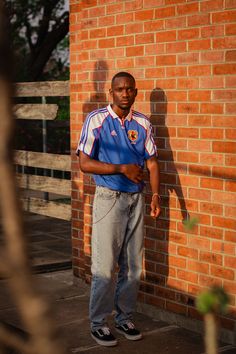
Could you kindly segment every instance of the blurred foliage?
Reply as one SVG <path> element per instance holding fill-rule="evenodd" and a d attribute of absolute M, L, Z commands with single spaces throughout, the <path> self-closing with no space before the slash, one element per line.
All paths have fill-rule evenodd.
<path fill-rule="evenodd" d="M 229 303 L 229 297 L 228 295 L 222 287 L 218 286 L 215 285 L 208 290 L 201 293 L 198 297 L 196 303 L 197 308 L 199 312 L 203 314 L 212 313 L 221 313 L 223 314 L 227 312 L 227 307 Z"/>
<path fill-rule="evenodd" d="M 54 80 L 59 79 L 63 80 L 68 79 L 69 71 L 68 63 L 69 53 L 68 33 L 69 27 L 69 13 L 66 9 L 67 0 L 4 0 L 10 21 L 11 43 L 16 56 L 15 65 L 15 81 L 19 82 L 24 81 Z"/>
<path fill-rule="evenodd" d="M 195 226 L 197 226 L 199 220 L 197 219 L 199 218 L 194 217 L 192 218 L 183 220 L 184 228 L 185 226 L 186 231 L 190 231 L 194 229 Z"/>

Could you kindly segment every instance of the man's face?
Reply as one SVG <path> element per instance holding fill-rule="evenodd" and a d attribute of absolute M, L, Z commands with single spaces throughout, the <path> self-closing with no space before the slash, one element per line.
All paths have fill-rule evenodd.
<path fill-rule="evenodd" d="M 131 79 L 133 78 L 125 77 L 118 77 L 114 80 L 111 90 L 110 88 L 110 93 L 113 99 L 113 104 L 123 110 L 131 109 L 130 108 L 135 100 L 135 98 L 137 94 L 137 89 L 135 88 L 135 84 L 134 80 Z"/>

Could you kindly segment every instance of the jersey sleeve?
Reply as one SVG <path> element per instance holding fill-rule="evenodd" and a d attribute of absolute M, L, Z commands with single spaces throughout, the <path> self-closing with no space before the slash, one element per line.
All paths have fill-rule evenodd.
<path fill-rule="evenodd" d="M 84 152 L 84 153 L 92 158 L 94 157 L 94 154 L 96 142 L 96 138 L 94 132 L 92 119 L 90 115 L 88 115 L 83 125 L 80 137 L 77 148 L 76 153 L 78 156 L 80 151 Z"/>
<path fill-rule="evenodd" d="M 153 134 L 153 130 L 152 126 L 150 122 L 148 122 L 147 131 L 147 133 L 145 143 L 145 159 L 148 159 L 153 156 L 157 156 L 157 148 L 155 143 L 154 140 Z"/>

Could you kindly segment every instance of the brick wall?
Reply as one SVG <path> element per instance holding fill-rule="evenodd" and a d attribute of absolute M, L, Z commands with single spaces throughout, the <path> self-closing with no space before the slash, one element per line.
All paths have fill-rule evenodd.
<path fill-rule="evenodd" d="M 150 188 L 146 189 L 146 212 L 144 273 L 140 293 L 140 301 L 171 312 L 194 318 L 200 318 L 194 307 L 194 298 L 204 288 L 216 283 L 224 286 L 231 295 L 230 314 L 221 319 L 222 327 L 232 330 L 235 324 L 233 318 L 236 307 L 236 258 L 235 253 L 236 229 L 235 214 L 236 208 L 235 159 L 236 145 L 235 141 L 236 83 L 235 73 L 236 45 L 236 0 L 187 1 L 183 0 L 134 0 L 130 1 L 96 0 L 79 1 L 70 0 L 71 102 L 72 178 L 72 213 L 73 261 L 75 274 L 89 281 L 90 277 L 90 252 L 91 212 L 94 188 L 91 178 L 79 172 L 78 161 L 74 154 L 83 121 L 86 113 L 109 102 L 108 92 L 111 77 L 120 70 L 127 70 L 135 76 L 139 92 L 135 108 L 149 116 L 154 127 L 161 169 L 161 191 L 163 207 L 161 217 L 157 222 L 149 216 Z M 181 221 L 188 214 L 199 221 L 194 230 L 186 231 Z"/>

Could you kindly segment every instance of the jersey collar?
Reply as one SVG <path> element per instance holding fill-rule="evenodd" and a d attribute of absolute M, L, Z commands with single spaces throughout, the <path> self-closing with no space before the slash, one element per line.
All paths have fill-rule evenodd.
<path fill-rule="evenodd" d="M 111 106 L 111 105 L 110 103 L 107 107 L 107 109 L 110 114 L 113 118 L 118 118 L 120 119 L 118 116 L 113 110 Z M 126 120 L 130 121 L 132 118 L 132 110 L 131 108 L 129 114 L 125 117 L 125 121 Z"/>

